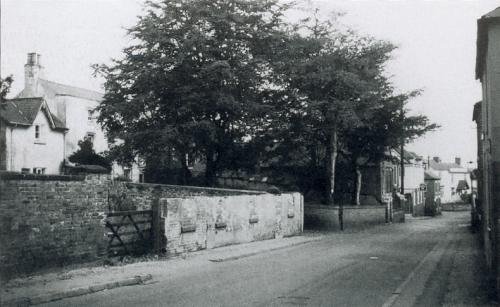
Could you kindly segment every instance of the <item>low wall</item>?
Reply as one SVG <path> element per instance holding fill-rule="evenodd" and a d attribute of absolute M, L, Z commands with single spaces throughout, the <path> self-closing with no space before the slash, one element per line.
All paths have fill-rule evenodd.
<path fill-rule="evenodd" d="M 442 203 L 441 206 L 441 211 L 469 211 L 471 210 L 471 206 L 470 203 L 456 202 L 458 203 Z"/>
<path fill-rule="evenodd" d="M 344 229 L 361 229 L 378 224 L 382 224 L 386 222 L 386 206 L 343 206 Z M 306 205 L 304 208 L 304 227 L 307 229 L 318 229 L 339 230 L 340 228 L 339 224 L 338 207 L 319 205 Z"/>
<path fill-rule="evenodd" d="M 161 199 L 160 204 L 164 221 L 165 237 L 166 244 L 165 251 L 169 254 L 173 255 L 196 250 L 214 248 L 227 245 L 294 235 L 301 233 L 303 229 L 303 196 L 299 193 L 288 193 L 279 195 L 266 194 L 256 195 L 245 195 L 226 197 L 217 196 L 213 197 L 195 197 L 187 199 Z"/>
<path fill-rule="evenodd" d="M 110 229 L 104 226 L 110 212 L 136 210 L 150 210 L 159 206 L 160 198 L 164 204 L 166 225 L 165 233 L 169 234 L 169 246 L 161 242 L 155 242 L 155 249 L 176 253 L 180 250 L 193 250 L 193 242 L 201 242 L 201 247 L 211 247 L 295 234 L 302 230 L 302 197 L 299 193 L 274 195 L 263 192 L 151 184 L 136 184 L 118 181 L 112 181 L 109 175 L 99 174 L 83 176 L 26 175 L 0 171 L 0 280 L 15 274 L 29 273 L 44 268 L 61 266 L 69 264 L 96 261 L 107 256 Z M 207 239 L 193 240 L 192 234 L 186 234 L 190 221 L 197 225 L 194 232 L 198 235 L 201 231 Z M 182 235 L 175 237 L 178 229 L 185 227 Z M 244 225 L 244 215 L 251 215 L 245 219 L 252 225 Z M 176 207 L 175 203 L 183 203 Z"/>

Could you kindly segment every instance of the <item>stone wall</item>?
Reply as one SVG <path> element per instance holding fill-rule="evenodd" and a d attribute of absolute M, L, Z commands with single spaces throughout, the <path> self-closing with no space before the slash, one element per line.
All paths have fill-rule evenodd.
<path fill-rule="evenodd" d="M 276 195 L 254 191 L 219 189 L 151 184 L 137 184 L 112 180 L 110 175 L 71 176 L 23 174 L 0 171 L 0 279 L 19 273 L 30 273 L 38 269 L 99 260 L 106 256 L 108 240 L 105 224 L 107 212 L 133 210 L 149 210 L 162 204 L 165 215 L 163 219 L 168 240 L 155 245 L 156 251 L 178 252 L 291 235 L 302 231 L 302 197 L 299 193 Z"/>
<path fill-rule="evenodd" d="M 362 229 L 373 225 L 386 223 L 386 206 L 344 206 L 343 214 L 344 222 L 344 229 Z M 338 207 L 327 206 L 323 205 L 308 205 L 304 207 L 304 223 L 306 229 L 317 229 L 340 230 L 339 223 Z"/>
<path fill-rule="evenodd" d="M 176 254 L 203 249 L 207 249 L 228 245 L 300 234 L 303 229 L 303 197 L 299 192 L 278 195 L 266 194 L 255 195 L 219 196 L 208 197 L 202 196 L 185 199 L 174 198 L 160 200 L 164 224 L 167 254 Z"/>

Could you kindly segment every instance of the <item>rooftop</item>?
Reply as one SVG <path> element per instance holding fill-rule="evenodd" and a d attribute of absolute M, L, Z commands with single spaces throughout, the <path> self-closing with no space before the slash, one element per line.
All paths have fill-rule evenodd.
<path fill-rule="evenodd" d="M 424 180 L 440 180 L 440 177 L 428 171 L 425 171 L 424 174 Z"/>
<path fill-rule="evenodd" d="M 40 84 L 43 88 L 47 94 L 55 96 L 58 95 L 65 96 L 69 96 L 91 100 L 97 101 L 99 102 L 103 100 L 103 94 L 95 91 L 90 90 L 72 86 L 62 84 L 42 79 L 39 79 Z"/>
<path fill-rule="evenodd" d="M 50 121 L 54 124 L 52 128 L 57 129 L 67 129 L 61 120 L 51 113 L 43 98 L 37 97 L 39 98 L 23 98 L 7 100 L 0 104 L 0 117 L 9 124 L 28 126 L 32 125 L 37 115 L 41 109 L 46 111 Z"/>
<path fill-rule="evenodd" d="M 449 171 L 452 169 L 457 169 L 457 168 L 461 169 L 462 167 L 459 165 L 455 163 L 437 162 L 436 161 L 431 159 L 430 162 L 430 168 L 431 168 L 438 171 Z"/>
<path fill-rule="evenodd" d="M 476 54 L 476 79 L 482 79 L 484 71 L 485 60 L 488 43 L 488 39 L 487 28 L 491 23 L 500 21 L 500 6 L 494 10 L 482 16 L 477 22 L 477 31 Z"/>

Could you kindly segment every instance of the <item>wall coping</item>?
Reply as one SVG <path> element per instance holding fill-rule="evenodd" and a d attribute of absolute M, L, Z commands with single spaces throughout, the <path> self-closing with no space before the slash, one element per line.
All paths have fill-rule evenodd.
<path fill-rule="evenodd" d="M 355 210 L 376 209 L 384 209 L 387 207 L 383 205 L 363 205 L 357 206 L 349 205 L 347 206 L 343 206 L 344 211 L 345 210 Z M 327 209 L 334 210 L 338 210 L 340 206 L 336 205 L 335 206 L 323 205 L 313 204 L 315 205 L 308 204 L 304 204 L 304 209 L 324 209 L 329 210 Z"/>
<path fill-rule="evenodd" d="M 174 185 L 161 184 L 151 183 L 140 183 L 126 182 L 126 187 L 139 187 L 160 188 L 158 189 L 165 188 L 169 188 L 181 190 L 207 191 L 220 192 L 225 192 L 245 194 L 270 194 L 265 191 L 248 190 L 234 189 L 217 188 L 207 187 L 194 186 Z"/>
<path fill-rule="evenodd" d="M 0 171 L 0 180 L 28 180 L 51 181 L 84 181 L 87 176 L 81 175 L 61 175 L 39 174 L 25 174 L 16 172 L 4 171 Z"/>

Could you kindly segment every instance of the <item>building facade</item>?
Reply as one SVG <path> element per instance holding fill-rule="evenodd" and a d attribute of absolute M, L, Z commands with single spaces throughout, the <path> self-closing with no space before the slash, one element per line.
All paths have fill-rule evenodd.
<path fill-rule="evenodd" d="M 412 152 L 404 151 L 404 193 L 406 201 L 406 212 L 415 216 L 422 216 L 426 213 L 424 211 L 425 203 L 425 185 L 424 176 L 425 166 L 422 157 Z"/>
<path fill-rule="evenodd" d="M 26 173 L 49 174 L 54 174 L 59 172 L 64 156 L 65 137 L 68 130 L 60 119 L 52 113 L 46 102 L 43 98 L 22 98 L 4 101 L 0 103 L 0 170 L 6 170 Z"/>
<path fill-rule="evenodd" d="M 441 214 L 441 189 L 440 178 L 427 170 L 425 173 L 425 182 L 426 186 L 425 197 L 425 215 L 432 216 Z"/>
<path fill-rule="evenodd" d="M 431 160 L 429 160 L 429 170 L 440 178 L 442 196 L 441 197 L 441 203 L 453 203 L 462 201 L 462 194 L 471 194 L 471 186 L 470 171 L 467 167 L 463 166 L 460 158 L 455 158 L 455 162 L 453 163 L 442 162 L 439 157 L 435 157 Z"/>
<path fill-rule="evenodd" d="M 496 192 L 500 190 L 500 51 L 500 7 L 483 16 L 478 21 L 476 65 L 476 77 L 482 84 L 482 101 L 475 111 L 474 117 L 478 127 L 478 189 L 478 200 L 481 205 L 481 228 L 483 245 L 490 275 L 496 286 L 497 290 L 500 290 L 499 246 L 500 240 L 498 205 L 500 200 L 500 195 Z"/>

